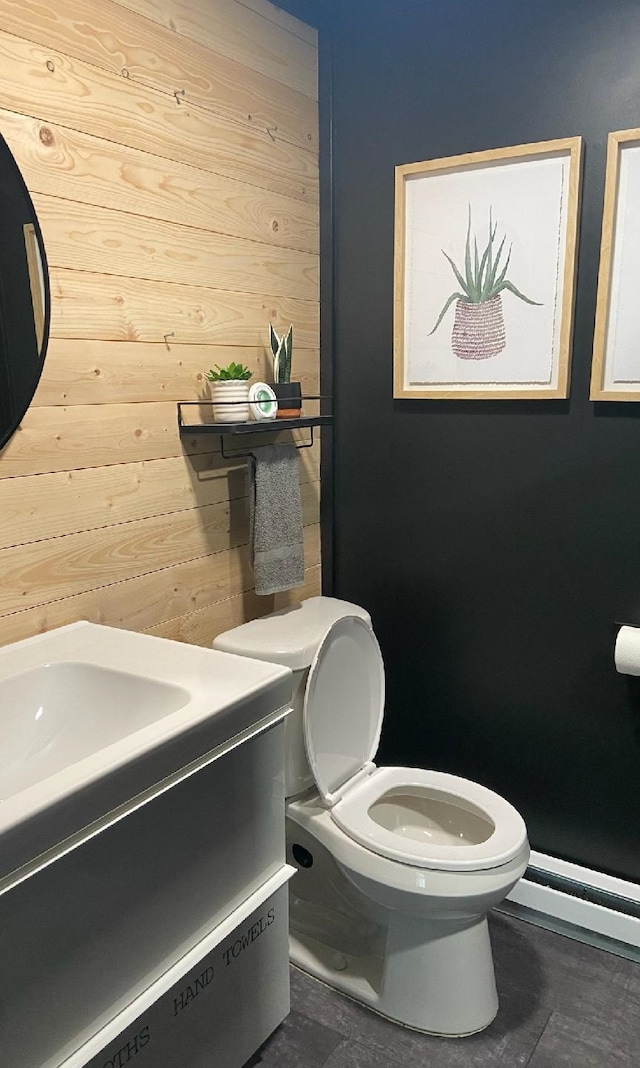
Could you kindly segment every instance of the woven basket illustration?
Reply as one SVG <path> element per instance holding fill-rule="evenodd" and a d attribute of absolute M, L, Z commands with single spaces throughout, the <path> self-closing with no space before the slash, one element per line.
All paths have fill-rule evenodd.
<path fill-rule="evenodd" d="M 478 303 L 471 303 L 460 300 L 456 303 L 455 316 L 452 334 L 452 350 L 460 359 L 475 360 L 487 359 L 499 353 L 505 348 L 506 338 L 501 297 L 498 293 L 489 301 Z"/>

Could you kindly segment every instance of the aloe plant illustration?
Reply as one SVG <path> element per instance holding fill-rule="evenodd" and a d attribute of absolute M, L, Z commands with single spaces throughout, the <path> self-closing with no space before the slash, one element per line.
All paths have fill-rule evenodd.
<path fill-rule="evenodd" d="M 498 224 L 494 221 L 491 207 L 489 211 L 488 239 L 483 251 L 479 252 L 477 238 L 474 234 L 472 250 L 472 214 L 470 205 L 465 248 L 464 275 L 448 253 L 442 250 L 453 271 L 460 288 L 448 297 L 430 334 L 435 333 L 452 303 L 457 302 L 452 337 L 452 351 L 461 359 L 484 359 L 495 355 L 504 349 L 506 340 L 501 294 L 506 290 L 529 305 L 540 306 L 540 302 L 535 301 L 523 294 L 507 277 L 512 251 L 512 244 L 505 253 L 506 233 L 502 238 L 496 250 Z"/>

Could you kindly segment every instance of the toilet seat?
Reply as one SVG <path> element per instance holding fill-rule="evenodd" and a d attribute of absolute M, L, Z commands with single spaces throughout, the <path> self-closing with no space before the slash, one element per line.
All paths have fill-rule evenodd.
<path fill-rule="evenodd" d="M 416 867 L 456 871 L 486 870 L 506 863 L 518 855 L 527 841 L 525 824 L 518 812 L 504 799 L 487 788 L 456 776 L 428 770 L 401 768 L 376 768 L 372 761 L 378 746 L 384 711 L 384 669 L 380 649 L 373 631 L 360 616 L 344 615 L 331 624 L 316 651 L 308 676 L 303 713 L 305 751 L 319 792 L 337 825 L 345 834 L 378 855 Z M 388 828 L 376 813 L 376 806 L 386 805 L 391 810 L 403 804 L 401 797 L 423 810 L 417 817 L 414 833 Z M 428 809 L 438 809 L 452 828 L 442 836 Z M 471 823 L 476 841 L 456 841 L 457 827 Z M 432 841 L 434 835 L 450 839 L 447 844 Z"/>
<path fill-rule="evenodd" d="M 520 854 L 527 841 L 526 827 L 520 813 L 502 797 L 481 785 L 453 775 L 430 770 L 391 767 L 374 769 L 367 777 L 356 782 L 331 809 L 331 817 L 348 836 L 379 855 L 421 868 L 455 871 L 487 870 L 507 863 Z M 442 802 L 451 807 L 454 816 L 456 808 L 488 822 L 486 840 L 471 844 L 433 844 L 427 833 L 420 839 L 414 839 L 391 829 L 386 829 L 373 819 L 370 813 L 373 806 L 380 802 L 406 796 L 420 800 Z"/>

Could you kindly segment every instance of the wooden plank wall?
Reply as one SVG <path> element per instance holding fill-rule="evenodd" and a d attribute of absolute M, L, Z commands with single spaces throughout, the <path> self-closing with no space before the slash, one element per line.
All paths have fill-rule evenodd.
<path fill-rule="evenodd" d="M 0 455 L 0 645 L 82 618 L 208 646 L 219 631 L 319 590 L 319 447 L 300 451 L 307 570 L 305 588 L 279 597 L 255 597 L 249 557 L 246 463 L 223 461 L 217 436 L 179 437 L 175 402 L 208 396 L 203 370 L 232 359 L 247 362 L 259 378 L 269 377 L 266 347 L 269 319 L 281 330 L 294 323 L 294 371 L 306 392 L 318 392 L 319 328 L 317 47 L 315 31 L 263 0 L 0 0 L 0 131 L 13 151 L 34 201 L 44 234 L 52 289 L 51 337 L 41 384 L 20 428 Z"/>

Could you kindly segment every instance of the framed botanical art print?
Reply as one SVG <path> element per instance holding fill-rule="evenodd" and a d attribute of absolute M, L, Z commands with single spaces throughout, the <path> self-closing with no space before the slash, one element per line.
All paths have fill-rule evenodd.
<path fill-rule="evenodd" d="M 581 154 L 581 138 L 568 138 L 409 164 L 396 168 L 394 292 L 394 398 L 469 399 L 562 398 L 568 395 L 576 263 Z"/>
<path fill-rule="evenodd" d="M 595 328 L 590 396 L 592 400 L 640 401 L 640 302 L 638 298 L 638 280 L 640 276 L 640 129 L 632 129 L 609 134 Z"/>

